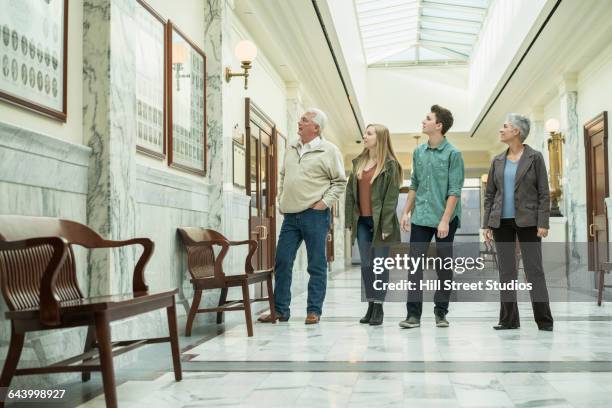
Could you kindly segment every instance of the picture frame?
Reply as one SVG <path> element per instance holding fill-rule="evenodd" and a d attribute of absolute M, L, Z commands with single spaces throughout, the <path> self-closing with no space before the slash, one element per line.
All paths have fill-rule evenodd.
<path fill-rule="evenodd" d="M 235 141 L 233 143 L 232 161 L 233 163 L 233 184 L 238 187 L 242 188 L 246 188 L 245 170 L 246 162 L 246 151 L 245 146 Z"/>
<path fill-rule="evenodd" d="M 194 42 L 169 20 L 167 24 L 167 69 L 168 127 L 168 163 L 171 167 L 202 176 L 206 176 L 207 162 L 206 92 L 206 55 Z"/>
<path fill-rule="evenodd" d="M 0 0 L 0 74 L 0 100 L 33 111 L 62 122 L 66 122 L 67 114 L 68 0 L 38 1 L 39 2 Z"/>
<path fill-rule="evenodd" d="M 136 149 L 140 153 L 162 160 L 166 158 L 167 137 L 166 122 L 167 68 L 167 36 L 166 27 L 167 21 L 143 0 L 137 0 L 137 5 L 135 16 L 135 33 L 134 37 L 136 57 L 136 110 L 137 124 Z"/>

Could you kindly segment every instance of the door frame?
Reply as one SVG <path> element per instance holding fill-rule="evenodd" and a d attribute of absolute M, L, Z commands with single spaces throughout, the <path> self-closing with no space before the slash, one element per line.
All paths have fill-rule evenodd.
<path fill-rule="evenodd" d="M 252 196 L 250 176 L 251 164 L 251 121 L 256 122 L 267 135 L 269 130 L 270 142 L 270 151 L 271 161 L 268 162 L 269 172 L 268 177 L 268 206 L 267 213 L 269 214 L 270 222 L 268 237 L 268 246 L 267 251 L 268 259 L 273 263 L 275 258 L 276 242 L 276 211 L 277 177 L 276 172 L 278 167 L 277 158 L 277 132 L 276 125 L 272 119 L 257 105 L 249 97 L 245 97 L 245 125 L 246 163 L 245 170 L 246 190 L 246 195 Z M 261 140 L 258 134 L 257 139 L 259 140 L 256 157 L 257 157 L 256 168 L 259 174 L 261 155 Z M 261 210 L 260 191 L 261 187 L 259 178 L 258 176 L 256 191 L 257 208 Z M 249 203 L 249 220 L 248 224 L 249 232 L 249 239 L 251 239 L 253 232 L 251 228 L 251 208 Z"/>
<path fill-rule="evenodd" d="M 605 187 L 605 196 L 609 198 L 609 182 L 608 159 L 608 116 L 607 111 L 604 111 L 583 125 L 584 134 L 586 177 L 586 188 L 587 226 L 588 264 L 588 270 L 596 270 L 594 263 L 594 248 L 595 237 L 590 236 L 589 225 L 593 223 L 592 214 L 594 205 L 591 198 L 593 193 L 589 176 L 592 163 L 591 150 L 591 138 L 593 134 L 599 133 L 598 128 L 603 125 L 603 149 L 604 153 Z M 609 231 L 608 218 L 606 214 L 606 226 L 608 234 L 606 238 L 608 241 Z M 607 209 L 604 202 L 604 210 L 607 214 Z"/>

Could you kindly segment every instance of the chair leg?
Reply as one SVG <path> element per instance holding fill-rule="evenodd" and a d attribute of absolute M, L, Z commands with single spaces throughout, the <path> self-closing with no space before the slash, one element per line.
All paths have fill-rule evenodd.
<path fill-rule="evenodd" d="M 201 299 L 202 293 L 202 289 L 195 290 L 194 296 L 189 314 L 188 314 L 185 332 L 185 336 L 191 336 L 192 325 L 198 310 Z"/>
<path fill-rule="evenodd" d="M 599 273 L 598 292 L 597 303 L 598 306 L 601 306 L 602 302 L 604 287 L 605 282 L 604 279 L 605 274 L 604 270 L 599 269 L 601 270 L 598 271 Z"/>
<path fill-rule="evenodd" d="M 25 334 L 21 333 L 16 333 L 14 326 L 11 321 L 11 336 L 9 348 L 4 365 L 0 379 L 0 406 L 3 407 L 6 395 L 11 382 L 16 370 L 24 344 Z"/>
<path fill-rule="evenodd" d="M 270 310 L 270 313 L 273 323 L 276 323 L 276 317 L 275 310 L 274 297 L 272 279 L 272 275 L 270 275 L 267 279 L 267 292 Z"/>
<path fill-rule="evenodd" d="M 178 333 L 177 326 L 176 309 L 174 297 L 173 296 L 172 305 L 167 308 L 168 325 L 169 329 L 170 341 L 173 363 L 174 373 L 176 381 L 182 381 L 182 372 L 179 348 Z"/>
<path fill-rule="evenodd" d="M 248 282 L 243 282 L 242 286 L 243 300 L 247 329 L 248 337 L 253 337 L 253 326 L 252 321 L 251 308 L 249 291 Z"/>
<path fill-rule="evenodd" d="M 107 313 L 96 313 L 95 316 L 96 336 L 98 343 L 99 355 L 106 405 L 108 407 L 113 408 L 117 408 L 117 399 L 112 350 L 110 322 Z"/>
<path fill-rule="evenodd" d="M 218 305 L 220 307 L 226 303 L 228 291 L 228 288 L 222 288 Z M 219 324 L 223 323 L 224 312 L 217 312 L 217 324 Z"/>
<path fill-rule="evenodd" d="M 87 331 L 84 348 L 85 353 L 89 351 L 94 347 L 95 343 L 95 325 L 89 325 Z M 91 372 L 85 370 L 82 374 L 82 382 L 86 382 L 90 380 L 91 376 Z M 87 358 L 82 361 L 85 362 L 93 358 Z"/>

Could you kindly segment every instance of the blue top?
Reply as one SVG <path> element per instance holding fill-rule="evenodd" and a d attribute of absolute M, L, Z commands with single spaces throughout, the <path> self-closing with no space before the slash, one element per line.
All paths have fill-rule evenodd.
<path fill-rule="evenodd" d="M 514 161 L 507 159 L 505 160 L 504 174 L 503 201 L 502 207 L 501 218 L 515 218 L 514 191 L 515 182 L 515 178 L 519 161 Z"/>

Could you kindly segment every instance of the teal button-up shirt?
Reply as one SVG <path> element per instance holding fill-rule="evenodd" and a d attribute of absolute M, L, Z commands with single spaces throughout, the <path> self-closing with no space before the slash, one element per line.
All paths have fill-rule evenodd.
<path fill-rule="evenodd" d="M 435 148 L 430 147 L 428 143 L 421 144 L 415 150 L 413 156 L 413 168 L 410 189 L 416 191 L 416 200 L 411 222 L 417 225 L 437 228 L 446 208 L 447 197 L 452 196 L 460 197 L 449 223 L 457 216 L 459 228 L 461 217 L 461 192 L 464 182 L 464 162 L 461 152 L 445 139 Z"/>

